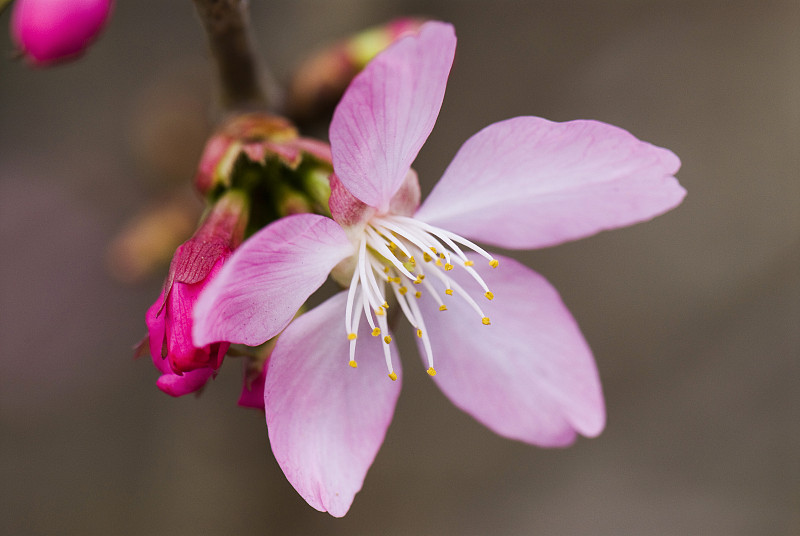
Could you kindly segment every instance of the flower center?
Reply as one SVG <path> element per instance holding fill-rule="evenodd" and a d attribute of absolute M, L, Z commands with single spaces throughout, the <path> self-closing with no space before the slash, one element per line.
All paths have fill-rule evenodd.
<path fill-rule="evenodd" d="M 349 365 L 356 368 L 355 353 L 357 334 L 361 316 L 357 310 L 360 306 L 374 336 L 384 335 L 384 355 L 390 378 L 396 380 L 397 376 L 393 369 L 389 344 L 391 340 L 386 315 L 389 305 L 386 299 L 386 285 L 390 288 L 405 317 L 416 330 L 416 334 L 422 341 L 429 366 L 427 372 L 433 377 L 436 373 L 431 345 L 417 300 L 426 292 L 438 303 L 440 312 L 448 309 L 431 280 L 439 280 L 446 296 L 457 295 L 475 311 L 483 325 L 489 325 L 490 321 L 478 304 L 448 273 L 456 268 L 464 270 L 481 286 L 485 299 L 491 300 L 495 297 L 473 266 L 474 262 L 463 253 L 462 246 L 487 258 L 492 269 L 500 263 L 483 249 L 463 237 L 408 217 L 393 215 L 372 218 L 365 228 L 359 244 L 356 265 L 348 291 L 345 320 L 347 336 L 350 342 Z"/>

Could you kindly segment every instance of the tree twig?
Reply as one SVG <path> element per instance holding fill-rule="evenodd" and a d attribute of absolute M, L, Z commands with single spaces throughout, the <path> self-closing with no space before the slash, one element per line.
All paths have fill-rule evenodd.
<path fill-rule="evenodd" d="M 270 91 L 269 99 L 262 85 L 265 79 L 253 50 L 251 38 L 248 31 L 250 27 L 247 0 L 193 0 L 207 35 L 210 50 L 215 62 L 221 93 L 222 104 L 227 111 L 243 111 L 266 110 L 277 105 L 278 96 L 273 87 L 269 87 Z"/>

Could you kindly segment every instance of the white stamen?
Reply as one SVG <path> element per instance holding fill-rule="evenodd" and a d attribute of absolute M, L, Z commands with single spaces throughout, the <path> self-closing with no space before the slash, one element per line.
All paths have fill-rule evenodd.
<path fill-rule="evenodd" d="M 349 360 L 350 364 L 355 363 L 355 353 L 357 338 L 351 338 L 349 341 Z M 361 315 L 356 314 L 354 318 L 349 333 L 357 334 L 360 322 Z"/>
<path fill-rule="evenodd" d="M 356 368 L 355 357 L 356 336 L 361 315 L 354 313 L 354 308 L 359 301 L 374 336 L 381 335 L 385 362 L 391 379 L 396 381 L 397 375 L 393 369 L 390 346 L 391 340 L 387 319 L 386 284 L 388 283 L 404 315 L 422 340 L 429 367 L 427 372 L 432 376 L 436 375 L 432 347 L 420 308 L 415 299 L 407 295 L 410 288 L 417 299 L 422 296 L 419 287 L 423 287 L 443 312 L 448 308 L 430 278 L 426 279 L 426 271 L 443 285 L 448 296 L 458 294 L 481 318 L 484 325 L 491 324 L 476 301 L 447 272 L 459 267 L 467 272 L 483 290 L 484 296 L 491 301 L 494 297 L 487 284 L 473 267 L 473 262 L 465 253 L 461 246 L 471 249 L 488 260 L 493 268 L 499 264 L 491 255 L 470 241 L 455 234 L 408 217 L 392 215 L 373 218 L 366 226 L 358 248 L 357 261 L 348 291 L 345 321 L 350 347 L 350 365 Z M 429 261 L 434 261 L 429 269 L 423 267 Z M 408 279 L 412 284 L 405 286 L 403 279 Z M 459 262 L 451 264 L 454 258 Z"/>
<path fill-rule="evenodd" d="M 412 313 L 407 303 L 407 298 L 401 294 L 399 290 L 399 286 L 391 286 L 392 289 L 400 307 L 407 319 L 415 328 L 419 328 L 419 321 L 420 317 Z"/>
<path fill-rule="evenodd" d="M 381 344 L 383 348 L 384 355 L 387 368 L 390 375 L 394 372 L 391 358 L 390 347 L 389 343 L 386 342 Z M 380 323 L 381 332 L 385 337 L 389 337 L 388 324 L 385 316 L 379 316 L 378 319 L 379 325 Z"/>
<path fill-rule="evenodd" d="M 359 270 L 354 270 L 348 291 L 345 319 L 347 334 L 354 333 L 358 332 L 351 329 L 353 307 L 358 288 Z"/>
<path fill-rule="evenodd" d="M 415 300 L 409 300 L 409 305 L 418 319 L 419 319 L 419 323 L 417 327 L 419 335 L 421 332 L 421 337 L 427 356 L 429 368 L 433 368 L 433 353 L 429 337 L 426 328 L 424 324 L 423 317 Z"/>
<path fill-rule="evenodd" d="M 413 278 L 411 274 L 396 257 L 394 254 L 386 245 L 383 238 L 378 235 L 376 231 L 368 227 L 367 232 L 368 236 L 373 239 L 368 243 L 371 247 L 383 255 L 387 260 L 393 264 L 395 268 L 408 277 Z"/>

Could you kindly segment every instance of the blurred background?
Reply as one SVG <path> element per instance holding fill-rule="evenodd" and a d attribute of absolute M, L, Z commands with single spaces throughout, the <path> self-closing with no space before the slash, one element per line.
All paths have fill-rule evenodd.
<path fill-rule="evenodd" d="M 608 403 L 608 427 L 600 437 L 560 450 L 544 450 L 497 437 L 451 405 L 424 373 L 410 341 L 403 341 L 406 378 L 392 428 L 349 514 L 341 521 L 311 509 L 291 488 L 271 455 L 262 413 L 236 407 L 241 381 L 240 364 L 231 358 L 201 396 L 172 399 L 155 388 L 156 373 L 149 360 L 133 361 L 132 348 L 145 333 L 144 312 L 157 296 L 167 267 L 145 275 L 110 271 L 109 246 L 143 210 L 175 203 L 185 215 L 161 223 L 181 240 L 189 236 L 200 206 L 188 186 L 205 139 L 217 117 L 205 38 L 190 1 L 120 1 L 102 39 L 78 62 L 47 70 L 32 70 L 15 61 L 0 61 L 0 348 L 0 533 L 12 535 L 376 534 L 757 535 L 800 534 L 800 6 L 795 0 L 691 1 L 666 0 L 472 1 L 279 0 L 251 2 L 257 48 L 282 83 L 298 62 L 321 45 L 400 15 L 424 15 L 454 23 L 460 41 L 441 116 L 415 166 L 427 192 L 465 139 L 487 124 L 521 114 L 561 121 L 589 117 L 622 126 L 642 139 L 671 149 L 683 159 L 678 178 L 690 193 L 681 207 L 648 223 L 548 249 L 516 255 L 558 287 L 595 353 Z M 0 50 L 13 50 L 3 29 Z"/>

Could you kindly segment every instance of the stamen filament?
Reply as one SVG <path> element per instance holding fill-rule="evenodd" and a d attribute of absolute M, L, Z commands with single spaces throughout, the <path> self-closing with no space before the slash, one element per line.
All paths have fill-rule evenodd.
<path fill-rule="evenodd" d="M 350 333 L 356 336 L 350 339 L 349 350 L 349 362 L 351 367 L 355 368 L 357 365 L 355 359 L 355 352 L 357 341 L 357 335 L 361 316 L 357 314 L 353 319 L 353 323 L 350 327 Z"/>
<path fill-rule="evenodd" d="M 411 258 L 412 256 L 411 252 L 407 249 L 400 238 L 402 235 L 400 237 L 392 235 L 392 230 L 382 225 L 373 222 L 372 226 L 375 231 L 380 234 L 382 238 L 395 244 L 407 257 Z"/>
<path fill-rule="evenodd" d="M 401 236 L 419 248 L 426 263 L 432 259 L 428 253 L 433 245 L 433 242 L 426 242 L 427 234 L 417 235 L 414 230 L 406 227 L 394 224 L 390 219 L 380 219 L 380 225 L 392 231 Z M 442 246 L 435 242 L 435 245 Z"/>
<path fill-rule="evenodd" d="M 382 295 L 379 289 L 370 265 L 367 262 L 366 250 L 367 240 L 366 235 L 362 240 L 359 251 L 359 258 L 358 265 L 361 283 L 369 306 L 374 309 L 378 308 L 383 300 L 379 301 L 376 297 Z"/>
<path fill-rule="evenodd" d="M 393 264 L 396 269 L 408 277 L 413 278 L 411 274 L 390 250 L 386 245 L 382 238 L 379 236 L 375 230 L 368 226 L 366 229 L 368 236 L 373 239 L 368 244 L 374 249 L 383 255 L 387 260 Z"/>
<path fill-rule="evenodd" d="M 390 377 L 391 377 L 394 372 L 391 357 L 390 346 L 391 338 L 386 339 L 386 344 L 381 345 L 383 348 L 384 356 L 386 364 Z M 389 331 L 387 321 L 385 316 L 377 318 L 380 325 L 382 332 L 388 335 Z M 395 373 L 395 378 L 393 380 L 397 378 Z"/>
<path fill-rule="evenodd" d="M 421 312 L 418 305 L 414 299 L 413 301 L 409 301 L 409 305 L 417 318 L 419 319 L 418 329 L 417 334 L 422 340 L 426 355 L 429 368 L 433 368 L 433 354 L 431 345 Z"/>
<path fill-rule="evenodd" d="M 347 302 L 346 306 L 345 317 L 346 330 L 348 333 L 356 333 L 358 332 L 351 329 L 352 319 L 352 314 L 355 297 L 357 293 L 358 286 L 359 270 L 354 270 L 348 290 Z"/>
<path fill-rule="evenodd" d="M 475 301 L 458 283 L 452 280 L 448 280 L 450 284 L 457 294 L 463 299 L 479 314 L 481 318 L 485 318 L 485 316 L 479 305 Z M 442 274 L 438 272 L 434 272 L 434 276 L 435 275 L 440 278 L 443 282 L 447 283 L 448 278 Z"/>
<path fill-rule="evenodd" d="M 391 286 L 400 307 L 410 324 L 416 328 L 419 328 L 418 315 L 413 314 L 409 308 L 407 301 L 407 299 L 403 293 L 401 293 L 399 287 Z"/>

